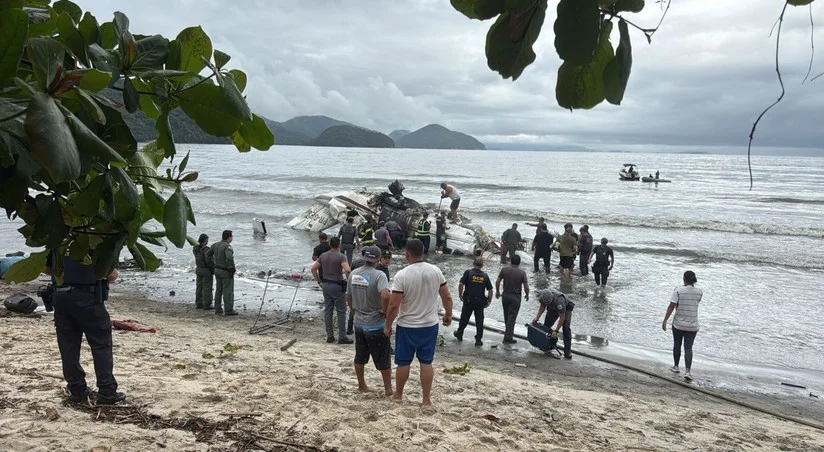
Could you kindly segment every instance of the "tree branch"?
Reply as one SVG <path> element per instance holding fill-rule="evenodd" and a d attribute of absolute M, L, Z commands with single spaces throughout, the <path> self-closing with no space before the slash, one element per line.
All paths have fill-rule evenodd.
<path fill-rule="evenodd" d="M 213 71 L 213 74 L 208 77 L 204 78 L 198 82 L 193 85 L 178 92 L 175 94 L 180 94 L 197 86 L 209 80 L 214 77 L 215 77 L 215 73 Z"/>
<path fill-rule="evenodd" d="M 802 85 L 806 82 L 810 75 L 814 60 L 815 53 L 814 40 L 814 25 L 812 11 L 812 3 L 810 3 L 809 6 L 810 21 L 811 27 L 810 43 L 811 45 L 811 56 L 809 65 L 808 70 L 803 81 L 802 80 Z"/>
<path fill-rule="evenodd" d="M 777 100 L 764 109 L 759 115 L 753 125 L 749 136 L 748 151 L 748 166 L 750 182 L 750 191 L 753 187 L 753 181 L 751 159 L 751 148 L 756 128 L 758 124 L 765 114 L 782 100 L 785 94 L 785 89 L 779 65 L 779 56 L 781 29 L 783 24 L 783 19 L 789 2 L 785 2 L 778 20 L 775 56 L 775 68 L 781 89 L 781 93 Z"/>
<path fill-rule="evenodd" d="M 138 89 L 137 93 L 139 94 L 155 96 L 157 97 L 157 94 L 152 92 L 140 91 Z M 112 86 L 111 88 L 114 90 L 122 92 L 125 89 L 118 87 Z"/>
<path fill-rule="evenodd" d="M 652 36 L 656 33 L 662 24 L 670 8 L 670 7 L 672 0 L 666 0 L 667 5 L 659 21 L 659 22 L 654 29 L 648 36 L 648 41 L 651 41 Z"/>

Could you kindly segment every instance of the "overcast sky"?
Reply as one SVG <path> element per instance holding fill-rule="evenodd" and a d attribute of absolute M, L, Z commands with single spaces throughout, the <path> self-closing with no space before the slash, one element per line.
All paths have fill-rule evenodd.
<path fill-rule="evenodd" d="M 649 46 L 641 32 L 633 30 L 633 70 L 622 106 L 604 103 L 592 110 L 569 112 L 556 105 L 554 87 L 559 60 L 552 44 L 556 2 L 550 1 L 545 24 L 535 48 L 537 59 L 516 82 L 505 80 L 487 68 L 484 52 L 485 35 L 492 21 L 469 20 L 454 10 L 447 0 L 235 0 L 145 0 L 124 2 L 85 0 L 77 2 L 103 22 L 117 9 L 129 15 L 134 33 L 160 33 L 172 39 L 184 26 L 201 25 L 211 37 L 215 47 L 233 55 L 229 65 L 249 73 L 248 101 L 256 113 L 281 122 L 297 115 L 326 115 L 387 133 L 395 129 L 415 129 L 434 122 L 473 135 L 486 142 L 512 142 L 578 145 L 595 149 L 652 149 L 664 145 L 680 147 L 713 146 L 717 149 L 745 147 L 751 124 L 762 109 L 777 98 L 780 91 L 774 69 L 774 39 L 768 34 L 783 5 L 780 0 L 675 0 L 662 27 Z M 787 92 L 784 101 L 768 113 L 758 130 L 757 145 L 824 149 L 824 76 L 802 86 L 810 58 L 810 7 L 789 7 L 783 27 L 781 61 Z M 820 53 L 813 67 L 813 76 L 824 71 L 824 1 L 813 2 L 812 15 L 820 28 L 815 40 Z M 643 13 L 627 16 L 643 27 L 654 27 L 662 13 L 660 6 L 649 0 Z M 611 41 L 617 45 L 617 26 Z"/>

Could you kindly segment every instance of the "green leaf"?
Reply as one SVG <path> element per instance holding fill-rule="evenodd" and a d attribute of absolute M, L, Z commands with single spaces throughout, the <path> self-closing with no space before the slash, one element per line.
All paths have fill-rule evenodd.
<path fill-rule="evenodd" d="M 113 22 L 106 22 L 100 26 L 101 40 L 100 44 L 102 48 L 107 49 L 112 49 L 116 46 L 118 42 L 114 24 Z"/>
<path fill-rule="evenodd" d="M 176 247 L 181 248 L 186 244 L 187 215 L 186 200 L 182 191 L 179 186 L 170 198 L 166 202 L 164 210 L 163 222 L 162 223 L 167 233 L 167 237 Z"/>
<path fill-rule="evenodd" d="M 148 236 L 146 236 L 143 234 L 138 234 L 138 238 L 143 241 L 147 243 L 166 248 L 167 250 L 168 248 L 166 244 L 163 240 L 156 238 Z M 162 237 L 165 237 L 165 231 L 160 231 L 163 233 Z"/>
<path fill-rule="evenodd" d="M 144 185 L 143 190 L 143 195 L 148 211 L 152 218 L 162 223 L 165 215 L 165 201 L 156 191 L 149 187 Z"/>
<path fill-rule="evenodd" d="M 119 166 L 125 166 L 127 163 L 125 159 L 91 130 L 81 121 L 76 117 L 72 113 L 68 112 L 66 119 L 75 141 L 79 147 L 84 153 L 88 152 L 96 156 L 103 162 Z"/>
<path fill-rule="evenodd" d="M 90 217 L 95 215 L 100 210 L 100 203 L 103 198 L 105 187 L 105 177 L 101 175 L 92 179 L 88 185 L 79 193 L 73 199 L 71 205 L 72 212 L 76 215 Z"/>
<path fill-rule="evenodd" d="M 16 75 L 20 59 L 23 53 L 25 43 L 28 33 L 29 16 L 20 9 L 11 9 L 9 10 L 0 11 L 0 84 L 3 84 L 13 79 Z"/>
<path fill-rule="evenodd" d="M 136 41 L 136 46 L 137 56 L 132 66 L 133 70 L 150 69 L 161 69 L 166 61 L 168 56 L 169 48 L 169 40 L 160 35 L 154 35 Z"/>
<path fill-rule="evenodd" d="M 809 4 L 813 2 L 813 0 L 787 0 L 787 3 L 793 6 L 804 6 Z"/>
<path fill-rule="evenodd" d="M 244 91 L 247 84 L 247 75 L 242 71 L 237 69 L 233 69 L 229 71 L 228 70 L 228 74 L 232 79 L 240 92 Z"/>
<path fill-rule="evenodd" d="M 121 251 L 128 235 L 123 233 L 111 236 L 109 236 L 94 250 L 93 257 L 93 264 L 96 278 L 103 279 L 109 275 L 118 263 Z"/>
<path fill-rule="evenodd" d="M 74 92 L 77 94 L 78 98 L 86 110 L 97 124 L 105 125 L 106 117 L 102 110 L 95 100 L 87 92 L 80 88 L 75 88 Z"/>
<path fill-rule="evenodd" d="M 35 200 L 37 204 L 37 217 L 32 234 L 32 238 L 45 244 L 50 249 L 54 249 L 61 245 L 62 241 L 69 232 L 69 228 L 64 222 L 62 208 L 60 203 L 50 197 L 43 195 L 39 195 Z"/>
<path fill-rule="evenodd" d="M 194 213 L 192 208 L 191 203 L 187 196 L 181 191 L 186 208 L 186 215 L 187 221 L 188 221 L 194 225 L 196 225 L 196 223 Z M 189 173 L 187 174 L 191 174 L 193 173 Z"/>
<path fill-rule="evenodd" d="M 31 281 L 37 278 L 43 271 L 46 265 L 46 261 L 49 251 L 44 249 L 44 251 L 33 253 L 28 257 L 13 264 L 3 276 L 4 280 L 10 283 L 19 283 Z"/>
<path fill-rule="evenodd" d="M 175 155 L 176 149 L 173 132 L 171 128 L 168 105 L 164 105 L 161 110 L 161 113 L 155 124 L 155 128 L 158 133 L 157 146 L 160 149 L 164 150 L 164 157 L 171 157 Z"/>
<path fill-rule="evenodd" d="M 632 62 L 631 43 L 627 24 L 623 19 L 619 21 L 620 42 L 616 50 L 615 57 L 611 59 L 604 70 L 604 77 L 605 97 L 608 102 L 615 105 L 620 105 L 626 89 L 631 70 Z"/>
<path fill-rule="evenodd" d="M 137 49 L 135 37 L 130 32 L 126 31 L 119 36 L 118 45 L 118 52 L 120 56 L 123 70 L 131 68 L 137 57 Z"/>
<path fill-rule="evenodd" d="M 29 10 L 30 17 L 28 29 L 28 38 L 41 37 L 45 37 L 52 36 L 57 30 L 57 18 L 58 14 L 52 9 L 43 9 L 43 17 L 49 17 L 41 22 L 35 22 L 31 14 L 32 10 Z"/>
<path fill-rule="evenodd" d="M 69 257 L 77 262 L 83 262 L 89 259 L 89 254 L 90 246 L 88 234 L 77 234 L 69 249 Z"/>
<path fill-rule="evenodd" d="M 95 17 L 90 12 L 85 12 L 82 19 L 78 24 L 78 28 L 86 46 L 93 44 L 102 44 L 102 35 L 100 27 Z"/>
<path fill-rule="evenodd" d="M 182 174 L 185 170 L 187 166 L 189 160 L 190 152 L 187 152 L 186 156 L 183 158 L 178 166 L 178 174 Z"/>
<path fill-rule="evenodd" d="M 525 10 L 516 12 L 508 11 L 500 15 L 487 34 L 486 45 L 486 55 L 489 68 L 497 72 L 504 78 L 510 78 L 514 81 L 519 77 L 525 68 L 535 60 L 535 54 L 532 47 L 539 35 L 544 21 L 547 5 L 547 0 L 537 0 L 531 7 Z"/>
<path fill-rule="evenodd" d="M 65 10 L 59 15 L 57 20 L 58 38 L 69 50 L 84 66 L 88 66 L 88 57 L 86 51 L 86 44 L 82 35 L 79 30 L 75 27 L 75 23 Z"/>
<path fill-rule="evenodd" d="M 614 5 L 615 10 L 620 12 L 625 11 L 636 13 L 638 13 L 642 11 L 645 5 L 645 0 L 617 0 Z"/>
<path fill-rule="evenodd" d="M 562 60 L 573 65 L 582 66 L 591 62 L 598 44 L 600 27 L 600 15 L 597 0 L 560 0 L 557 7 L 557 18 L 554 24 L 555 40 L 555 49 Z"/>
<path fill-rule="evenodd" d="M 556 99 L 561 107 L 572 109 L 591 109 L 603 101 L 605 97 L 604 86 L 604 70 L 610 60 L 614 55 L 609 36 L 612 29 L 612 23 L 606 20 L 602 26 L 600 41 L 595 56 L 590 64 L 579 66 L 566 61 L 559 67 L 556 88 Z"/>
<path fill-rule="evenodd" d="M 110 174 L 108 172 L 103 174 L 105 184 L 103 194 L 103 199 L 104 201 L 102 213 L 105 219 L 109 221 L 114 220 L 117 211 L 116 207 L 115 194 L 113 182 Z"/>
<path fill-rule="evenodd" d="M 36 162 L 46 170 L 55 183 L 68 182 L 80 177 L 80 159 L 78 149 L 65 118 L 53 99 L 47 95 L 41 93 L 34 96 L 30 101 L 26 118 L 24 124 L 32 156 Z"/>
<path fill-rule="evenodd" d="M 505 11 L 505 0 L 450 0 L 453 7 L 467 17 L 471 19 L 487 20 L 497 16 Z"/>
<path fill-rule="evenodd" d="M 274 143 L 274 137 L 268 126 L 262 118 L 256 115 L 253 115 L 253 120 L 242 122 L 238 131 L 241 137 L 250 145 L 256 149 L 261 150 L 268 150 Z"/>
<path fill-rule="evenodd" d="M 193 87 L 180 92 L 178 96 L 181 107 L 186 114 L 196 122 L 199 127 L 209 134 L 217 136 L 229 136 L 237 130 L 245 116 L 244 112 L 238 112 L 238 106 L 235 99 L 224 89 L 218 86 L 207 83 L 202 83 Z"/>
<path fill-rule="evenodd" d="M 129 204 L 135 208 L 140 208 L 140 196 L 134 183 L 132 180 L 122 168 L 114 167 L 112 172 L 121 192 L 129 203 Z"/>
<path fill-rule="evenodd" d="M 210 39 L 200 26 L 186 28 L 180 32 L 174 41 L 171 42 L 169 48 L 169 55 L 167 63 L 167 68 L 198 73 L 207 65 L 202 59 L 210 60 L 212 55 L 212 44 Z"/>
<path fill-rule="evenodd" d="M 140 267 L 144 270 L 152 272 L 156 271 L 160 266 L 161 262 L 148 248 L 143 245 L 139 243 L 135 243 L 134 247 L 138 250 L 144 262 L 144 264 Z"/>
<path fill-rule="evenodd" d="M 116 39 L 118 39 L 125 33 L 129 31 L 129 27 L 130 25 L 128 17 L 123 13 L 119 11 L 115 11 L 113 15 L 113 32 Z"/>
<path fill-rule="evenodd" d="M 0 11 L 4 11 L 10 9 L 18 9 L 23 8 L 24 4 L 24 0 L 0 0 Z"/>
<path fill-rule="evenodd" d="M 27 43 L 26 49 L 28 58 L 31 63 L 38 85 L 42 91 L 46 92 L 54 81 L 57 73 L 62 70 L 65 54 L 63 47 L 60 43 L 53 39 L 49 38 L 30 38 Z"/>
<path fill-rule="evenodd" d="M 117 110 L 100 102 L 100 106 L 106 117 L 106 122 L 104 126 L 99 126 L 97 135 L 119 153 L 123 158 L 128 160 L 137 151 L 137 143 L 130 129 L 124 120 L 121 113 Z"/>
<path fill-rule="evenodd" d="M 79 87 L 85 90 L 93 92 L 97 92 L 108 86 L 112 77 L 110 73 L 101 71 L 96 69 L 89 69 L 84 71 L 83 72 L 83 77 L 80 82 Z"/>
<path fill-rule="evenodd" d="M 124 77 L 123 95 L 123 99 L 126 109 L 129 113 L 133 113 L 137 111 L 139 107 L 139 94 L 133 84 L 129 77 Z"/>
<path fill-rule="evenodd" d="M 76 23 L 80 22 L 82 14 L 82 11 L 80 7 L 72 2 L 67 0 L 59 0 L 53 4 L 53 8 L 58 15 L 64 12 Z"/>
<path fill-rule="evenodd" d="M 241 92 L 231 77 L 225 78 L 221 76 L 218 78 L 220 86 L 225 90 L 228 97 L 232 101 L 232 106 L 235 112 L 239 116 L 242 121 L 252 121 L 253 117 L 249 107 Z"/>
<path fill-rule="evenodd" d="M 243 153 L 250 152 L 252 148 L 251 149 L 251 144 L 246 141 L 243 137 L 238 130 L 231 135 L 230 138 L 232 142 L 238 150 L 238 151 Z"/>
<path fill-rule="evenodd" d="M 214 57 L 216 69 L 220 70 L 231 60 L 231 56 L 219 50 L 215 49 L 214 52 Z"/>

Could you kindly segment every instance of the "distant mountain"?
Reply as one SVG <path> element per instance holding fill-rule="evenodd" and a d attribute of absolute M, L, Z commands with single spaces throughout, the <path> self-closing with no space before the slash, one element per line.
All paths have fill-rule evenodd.
<path fill-rule="evenodd" d="M 436 124 L 431 124 L 401 137 L 396 142 L 396 147 L 404 148 L 445 149 L 472 149 L 485 150 L 485 145 L 473 137 L 469 135 L 458 132 L 452 131 L 443 126 Z"/>
<path fill-rule="evenodd" d="M 352 124 L 325 116 L 298 116 L 279 124 L 283 127 L 301 136 L 306 136 L 310 140 L 319 136 L 325 130 L 331 127 L 341 125 L 352 125 Z M 277 143 L 277 134 L 276 141 Z"/>
<path fill-rule="evenodd" d="M 392 132 L 388 135 L 391 138 L 396 142 L 402 137 L 409 134 L 411 132 L 408 130 L 403 129 L 399 129 Z"/>
<path fill-rule="evenodd" d="M 597 152 L 595 151 L 579 145 L 557 144 L 531 143 L 502 143 L 486 142 L 485 145 L 488 150 L 507 150 L 530 151 L 566 152 Z"/>
<path fill-rule="evenodd" d="M 338 125 L 326 129 L 316 138 L 306 143 L 311 146 L 354 147 L 389 148 L 393 148 L 395 145 L 394 141 L 388 136 L 382 133 L 359 127 L 350 125 Z"/>
<path fill-rule="evenodd" d="M 306 145 L 312 138 L 288 127 L 282 123 L 264 118 L 264 120 L 271 130 L 275 137 L 275 145 Z"/>

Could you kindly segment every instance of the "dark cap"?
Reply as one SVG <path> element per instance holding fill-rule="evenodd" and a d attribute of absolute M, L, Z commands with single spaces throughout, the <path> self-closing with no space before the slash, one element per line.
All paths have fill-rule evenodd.
<path fill-rule="evenodd" d="M 589 229 L 588 225 L 583 225 L 581 228 L 581 230 L 586 231 L 590 230 Z"/>
<path fill-rule="evenodd" d="M 390 258 L 392 257 L 392 253 L 391 251 L 387 249 L 388 250 L 383 250 L 381 254 L 381 258 Z"/>
<path fill-rule="evenodd" d="M 608 239 L 605 237 L 601 239 L 601 243 L 605 245 L 608 243 Z"/>
<path fill-rule="evenodd" d="M 483 267 L 484 263 L 484 258 L 479 256 L 474 258 L 473 263 L 474 266 L 479 268 Z"/>
<path fill-rule="evenodd" d="M 544 217 L 540 217 L 539 216 L 538 221 L 541 222 L 545 221 L 545 218 Z"/>
<path fill-rule="evenodd" d="M 381 250 L 376 246 L 366 246 L 362 252 L 363 260 L 370 263 L 374 263 L 377 262 L 381 255 Z"/>

